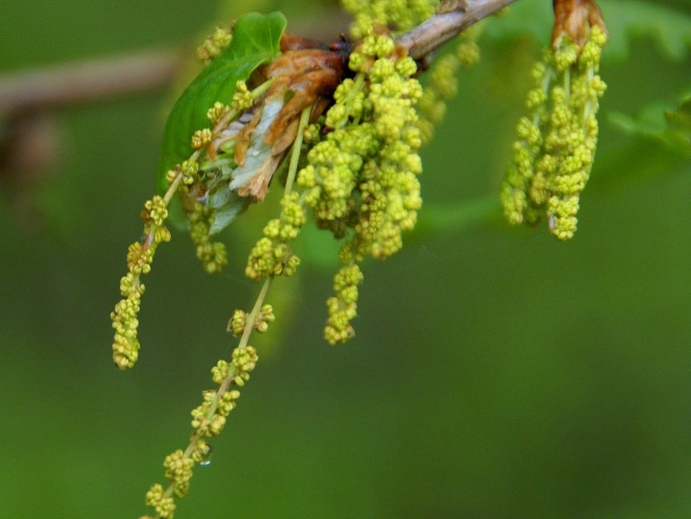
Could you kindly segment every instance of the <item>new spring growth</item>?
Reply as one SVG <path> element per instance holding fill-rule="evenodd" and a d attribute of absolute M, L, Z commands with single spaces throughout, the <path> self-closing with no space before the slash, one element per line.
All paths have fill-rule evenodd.
<path fill-rule="evenodd" d="M 145 287 L 140 280 L 140 275 L 149 273 L 156 249 L 160 243 L 170 241 L 171 236 L 164 223 L 168 215 L 166 200 L 159 196 L 155 196 L 145 203 L 142 215 L 144 222 L 144 231 L 142 240 L 134 243 L 128 248 L 127 259 L 128 273 L 120 280 L 120 291 L 123 298 L 115 306 L 114 310 L 111 314 L 112 325 L 115 330 L 113 345 L 113 360 L 120 369 L 132 368 L 138 357 L 140 346 L 138 338 L 138 315 Z"/>
<path fill-rule="evenodd" d="M 185 451 L 179 449 L 167 456 L 164 461 L 164 474 L 170 485 L 165 490 L 161 484 L 154 484 L 146 495 L 146 504 L 156 510 L 157 517 L 161 519 L 173 519 L 176 506 L 174 497 L 181 498 L 187 494 L 195 463 L 200 463 L 207 459 L 211 449 L 205 438 L 216 436 L 223 430 L 228 415 L 236 407 L 240 392 L 235 389 L 229 389 L 230 386 L 243 386 L 250 377 L 250 373 L 254 368 L 258 359 L 256 351 L 252 346 L 238 346 L 233 352 L 231 361 L 221 360 L 211 369 L 213 383 L 219 385 L 218 389 L 204 390 L 202 403 L 191 412 L 192 418 L 191 424 L 194 430 L 190 443 Z M 272 312 L 267 308 L 267 315 Z"/>
<path fill-rule="evenodd" d="M 229 45 L 232 40 L 232 33 L 230 29 L 217 27 L 214 31 L 196 50 L 197 57 L 205 66 L 216 57 Z"/>
<path fill-rule="evenodd" d="M 190 158 L 177 165 L 166 174 L 169 188 L 163 197 L 157 195 L 145 203 L 141 215 L 144 222 L 144 230 L 141 240 L 130 245 L 127 256 L 128 273 L 120 280 L 120 291 L 123 298 L 116 304 L 111 316 L 112 325 L 115 331 L 112 349 L 114 362 L 121 370 L 133 367 L 138 358 L 140 347 L 138 336 L 138 316 L 145 287 L 140 280 L 140 275 L 149 273 L 156 249 L 160 243 L 170 241 L 171 237 L 170 231 L 165 227 L 165 222 L 168 217 L 168 204 L 177 191 L 188 195 L 191 187 L 199 180 L 199 165 L 197 160 L 201 150 L 211 142 L 212 134 L 208 128 L 195 132 L 191 138 L 192 147 L 196 150 Z M 188 215 L 190 235 L 196 249 L 196 253 L 208 273 L 219 272 L 227 262 L 227 255 L 224 245 L 220 242 L 212 243 L 210 239 L 210 228 L 212 217 L 208 208 L 200 203 L 195 203 L 193 209 Z M 218 112 L 227 113 L 225 107 L 215 106 L 209 113 L 210 120 L 218 116 Z"/>
<path fill-rule="evenodd" d="M 268 329 L 268 325 L 275 321 L 275 317 L 272 305 L 267 304 L 262 306 L 262 307 L 254 322 L 253 329 L 260 333 L 265 333 Z M 236 336 L 240 336 L 244 333 L 249 315 L 245 311 L 238 309 L 234 313 L 228 324 L 227 330 L 232 332 Z"/>
<path fill-rule="evenodd" d="M 513 145 L 514 156 L 504 181 L 501 197 L 505 215 L 512 224 L 536 224 L 543 216 L 547 218 L 550 232 L 560 240 L 572 239 L 576 229 L 580 195 L 589 178 L 597 146 L 598 126 L 596 116 L 599 106 L 599 100 L 607 87 L 598 74 L 602 50 L 607 40 L 607 33 L 594 2 L 573 3 L 568 4 L 578 6 L 570 18 L 556 8 L 558 30 L 553 33 L 554 45 L 544 52 L 544 59 L 533 67 L 534 88 L 529 91 L 526 103 L 528 115 L 521 118 L 517 126 L 518 139 Z M 574 18 L 586 26 L 587 32 L 574 22 Z"/>
<path fill-rule="evenodd" d="M 201 157 L 216 151 L 212 149 L 214 140 L 242 111 L 251 107 L 257 97 L 266 90 L 262 86 L 250 92 L 244 81 L 238 81 L 230 106 L 217 102 L 208 110 L 207 116 L 214 128 L 197 129 L 190 137 L 190 144 L 194 151 L 191 156 L 167 172 L 166 177 L 169 187 L 164 197 L 156 196 L 146 202 L 142 215 L 144 222 L 144 233 L 142 239 L 130 246 L 127 254 L 128 274 L 121 279 L 120 288 L 122 297 L 111 314 L 112 325 L 115 330 L 113 345 L 113 359 L 120 369 L 132 368 L 138 357 L 140 346 L 138 339 L 138 318 L 144 286 L 140 281 L 140 276 L 149 272 L 158 243 L 171 240 L 171 234 L 164 224 L 168 216 L 168 205 L 175 194 L 179 193 L 185 207 L 189 232 L 197 256 L 208 273 L 219 273 L 227 262 L 227 252 L 223 243 L 211 241 L 211 236 L 216 214 L 197 191 L 203 187 L 200 176 L 208 177 L 208 172 L 200 168 Z M 199 52 L 211 59 L 230 43 L 230 32 L 218 29 L 200 48 Z"/>
<path fill-rule="evenodd" d="M 327 301 L 328 319 L 325 328 L 325 339 L 333 345 L 351 339 L 355 332 L 350 323 L 357 313 L 358 286 L 363 280 L 359 265 L 367 255 L 382 260 L 398 251 L 402 245 L 401 232 L 413 229 L 421 203 L 420 188 L 417 176 L 423 170 L 418 150 L 422 142 L 414 106 L 422 96 L 422 89 L 418 81 L 412 77 L 417 71 L 415 61 L 399 52 L 389 34 L 371 30 L 350 56 L 349 68 L 356 73 L 354 78 L 343 81 L 334 94 L 335 103 L 326 114 L 325 126 L 332 130 L 308 152 L 306 165 L 298 174 L 297 183 L 304 191 L 304 202 L 311 208 L 318 226 L 331 231 L 336 238 L 348 237 L 339 255 L 342 266 L 334 280 L 335 295 Z"/>
<path fill-rule="evenodd" d="M 184 497 L 188 491 L 194 463 L 207 464 L 212 449 L 205 439 L 220 434 L 225 425 L 227 416 L 236 407 L 240 392 L 232 387 L 242 387 L 249 380 L 251 371 L 255 368 L 258 358 L 255 348 L 247 344 L 251 331 L 260 328 L 265 329 L 274 319 L 272 306 L 263 303 L 271 284 L 268 279 L 261 290 L 253 309 L 249 314 L 237 310 L 233 320 L 242 321 L 243 326 L 242 335 L 238 346 L 234 349 L 230 362 L 221 358 L 211 370 L 212 379 L 218 388 L 204 391 L 202 395 L 202 403 L 191 412 L 192 418 L 191 424 L 194 430 L 187 448 L 183 451 L 179 449 L 166 457 L 164 463 L 165 476 L 170 483 L 165 490 L 161 484 L 154 484 L 146 495 L 146 504 L 155 509 L 157 519 L 172 519 L 176 508 L 175 499 Z"/>
<path fill-rule="evenodd" d="M 411 29 L 434 14 L 436 2 L 428 0 L 342 0 L 343 8 L 353 14 L 355 18 L 350 29 L 351 36 L 355 39 L 363 38 L 373 26 L 378 25 L 401 33 Z"/>
<path fill-rule="evenodd" d="M 251 251 L 245 271 L 246 276 L 253 280 L 258 280 L 281 275 L 289 276 L 294 273 L 300 262 L 299 258 L 290 249 L 289 242 L 296 238 L 300 229 L 306 221 L 305 209 L 299 201 L 299 195 L 296 191 L 283 197 L 281 201 L 282 208 L 281 217 L 268 222 L 263 231 L 264 237 L 259 240 Z"/>
<path fill-rule="evenodd" d="M 208 110 L 207 116 L 213 128 L 204 128 L 193 133 L 190 146 L 200 154 L 193 160 L 184 161 L 181 167 L 184 175 L 184 185 L 180 187 L 179 192 L 186 202 L 185 209 L 190 237 L 195 247 L 196 255 L 208 273 L 219 273 L 227 263 L 227 252 L 223 242 L 211 240 L 211 236 L 225 227 L 245 205 L 239 197 L 231 195 L 228 184 L 232 179 L 233 168 L 237 167 L 234 158 L 237 137 L 246 123 L 236 120 L 254 105 L 258 98 L 263 95 L 271 83 L 267 82 L 251 91 L 243 80 L 238 80 L 229 105 L 217 102 Z"/>

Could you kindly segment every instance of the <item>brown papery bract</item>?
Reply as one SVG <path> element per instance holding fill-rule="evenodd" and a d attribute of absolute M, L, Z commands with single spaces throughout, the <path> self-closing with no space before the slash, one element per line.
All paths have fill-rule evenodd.
<path fill-rule="evenodd" d="M 588 38 L 590 28 L 594 26 L 598 26 L 606 33 L 608 32 L 603 19 L 601 11 L 595 0 L 553 0 L 553 7 L 555 15 L 555 20 L 551 40 L 552 46 L 556 49 L 559 45 L 564 34 L 568 35 L 572 42 L 578 45 L 580 50 L 582 50 Z"/>

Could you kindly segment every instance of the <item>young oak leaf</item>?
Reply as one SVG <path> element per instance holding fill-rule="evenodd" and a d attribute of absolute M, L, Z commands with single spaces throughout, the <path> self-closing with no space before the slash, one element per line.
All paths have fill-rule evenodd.
<path fill-rule="evenodd" d="M 636 119 L 619 112 L 610 112 L 609 117 L 610 122 L 624 132 L 642 137 L 662 144 L 669 149 L 680 153 L 686 157 L 691 156 L 691 91 L 682 97 L 675 108 L 669 107 L 667 103 L 661 102 L 651 104 L 642 109 Z"/>
<path fill-rule="evenodd" d="M 254 70 L 261 65 L 270 63 L 281 54 L 280 40 L 287 24 L 285 16 L 278 11 L 270 14 L 250 13 L 241 16 L 236 23 L 231 44 L 200 73 L 185 90 L 175 104 L 166 124 L 156 178 L 158 195 L 163 195 L 168 188 L 166 173 L 177 164 L 187 159 L 193 152 L 190 141 L 192 134 L 196 131 L 211 126 L 207 117 L 207 110 L 217 101 L 229 103 L 236 88 L 237 80 L 247 81 Z M 177 196 L 171 204 L 170 211 L 172 221 L 179 226 L 184 226 L 184 220 Z"/>

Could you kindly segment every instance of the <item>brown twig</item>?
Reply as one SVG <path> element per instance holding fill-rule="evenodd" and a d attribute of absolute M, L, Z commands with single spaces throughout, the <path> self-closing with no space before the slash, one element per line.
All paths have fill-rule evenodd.
<path fill-rule="evenodd" d="M 141 93 L 167 87 L 179 71 L 182 63 L 181 53 L 171 50 L 154 50 L 135 55 L 80 61 L 41 69 L 21 71 L 11 75 L 0 77 L 0 116 L 8 116 L 71 105 L 77 103 L 98 101 L 124 95 Z"/>
<path fill-rule="evenodd" d="M 430 54 L 478 21 L 487 17 L 518 0 L 468 0 L 461 2 L 462 8 L 434 16 L 410 31 L 397 38 L 397 44 L 408 50 L 408 54 L 415 59 L 420 59 Z"/>
<path fill-rule="evenodd" d="M 42 69 L 23 71 L 0 78 L 0 186 L 2 195 L 13 209 L 18 221 L 22 223 L 25 229 L 36 231 L 41 228 L 43 221 L 34 202 L 33 194 L 37 186 L 45 182 L 52 170 L 51 166 L 58 161 L 61 148 L 58 127 L 53 121 L 51 112 L 55 109 L 88 102 L 97 102 L 125 95 L 131 95 L 167 88 L 182 66 L 181 56 L 178 52 L 157 50 L 128 56 L 76 62 Z"/>
<path fill-rule="evenodd" d="M 40 69 L 23 71 L 10 75 L 0 76 L 0 116 L 61 107 L 81 103 L 98 101 L 124 95 L 142 93 L 167 87 L 181 68 L 181 54 L 176 50 L 156 50 L 114 58 L 106 58 L 77 62 Z M 491 15 L 517 0 L 467 0 L 459 3 L 464 9 L 436 15 L 416 28 L 398 38 L 398 44 L 407 49 L 413 58 L 418 59 L 432 52 L 449 40 L 478 21 Z M 336 16 L 328 26 L 344 26 L 345 18 Z M 294 26 L 292 30 L 304 29 L 312 23 Z"/>

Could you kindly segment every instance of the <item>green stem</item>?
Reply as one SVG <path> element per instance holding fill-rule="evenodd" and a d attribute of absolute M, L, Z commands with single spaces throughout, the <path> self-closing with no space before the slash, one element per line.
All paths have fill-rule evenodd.
<path fill-rule="evenodd" d="M 304 131 L 309 121 L 309 117 L 313 106 L 309 106 L 302 111 L 296 138 L 293 144 L 288 174 L 284 192 L 284 196 L 287 196 L 291 193 L 293 184 L 296 176 L 303 139 Z"/>
<path fill-rule="evenodd" d="M 587 99 L 583 108 L 583 124 L 582 128 L 584 136 L 587 135 L 588 123 L 589 118 L 591 114 L 595 112 L 594 104 L 597 102 L 597 93 L 594 99 L 589 94 Z M 592 93 L 592 85 L 595 73 L 593 67 L 588 67 L 587 72 L 587 81 L 588 91 Z"/>
<path fill-rule="evenodd" d="M 239 112 L 235 110 L 231 110 L 217 121 L 213 128 L 213 133 L 218 134 L 231 123 L 230 122 L 237 116 Z M 276 78 L 271 78 L 260 85 L 251 91 L 250 92 L 252 99 L 255 100 L 262 96 L 271 86 Z"/>
<path fill-rule="evenodd" d="M 254 89 L 250 92 L 252 97 L 252 99 L 256 100 L 268 90 L 271 86 L 275 80 L 275 78 L 270 78 Z"/>
<path fill-rule="evenodd" d="M 170 202 L 177 191 L 183 179 L 183 174 L 181 170 L 175 178 L 168 188 L 164 195 L 163 200 L 167 206 Z M 201 153 L 201 149 L 193 152 L 191 156 L 187 160 L 191 162 L 197 161 Z"/>
<path fill-rule="evenodd" d="M 251 312 L 247 318 L 244 331 L 237 348 L 243 348 L 247 347 L 248 342 L 262 308 L 264 301 L 273 281 L 273 277 L 266 279 L 259 294 Z M 218 403 L 223 396 L 228 390 L 233 380 L 237 374 L 232 364 L 229 369 L 228 374 L 219 387 L 214 398 L 210 404 L 209 410 L 206 416 L 206 420 L 212 420 L 218 407 Z M 195 449 L 200 436 L 198 432 L 194 432 L 190 437 L 190 441 L 183 454 L 183 460 L 191 457 Z M 166 489 L 164 493 L 164 497 L 169 497 L 173 495 L 174 491 L 174 484 L 171 483 Z"/>
<path fill-rule="evenodd" d="M 253 330 L 262 306 L 273 281 L 274 277 L 268 277 L 265 281 L 259 294 L 252 310 L 247 318 L 244 331 L 239 343 L 238 348 L 243 348 L 247 346 L 251 334 Z M 230 377 L 226 380 L 230 380 L 234 377 Z"/>
<path fill-rule="evenodd" d="M 545 98 L 548 99 L 549 97 L 549 90 L 553 75 L 553 71 L 552 67 L 548 67 L 545 73 L 545 76 L 542 81 L 541 86 L 542 90 L 545 94 Z M 540 110 L 535 110 L 533 117 L 533 124 L 538 127 L 539 127 L 545 122 L 541 120 L 540 114 Z"/>
<path fill-rule="evenodd" d="M 571 69 L 570 67 L 565 70 L 564 75 L 564 83 L 563 87 L 565 92 L 565 97 L 566 95 L 565 101 L 567 105 L 570 103 L 571 95 L 570 86 L 571 88 L 571 82 L 570 73 Z"/>

